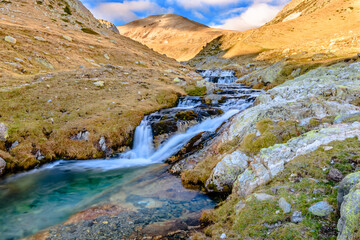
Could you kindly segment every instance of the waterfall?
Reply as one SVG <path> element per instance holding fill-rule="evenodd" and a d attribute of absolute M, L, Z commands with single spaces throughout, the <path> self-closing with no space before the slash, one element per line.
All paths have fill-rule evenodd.
<path fill-rule="evenodd" d="M 153 134 L 151 126 L 153 122 L 161 121 L 162 116 L 188 109 L 202 109 L 202 98 L 197 96 L 189 96 L 180 98 L 177 107 L 170 109 L 165 109 L 149 115 L 145 117 L 135 131 L 132 149 L 122 154 L 115 158 L 109 159 L 78 161 L 63 161 L 43 167 L 44 169 L 49 168 L 71 169 L 73 171 L 82 171 L 92 169 L 99 169 L 103 171 L 115 169 L 142 166 L 163 162 L 164 161 L 178 152 L 195 136 L 203 132 L 215 132 L 223 123 L 236 114 L 252 105 L 256 95 L 260 94 L 261 91 L 248 88 L 236 82 L 235 71 L 207 70 L 200 70 L 198 71 L 205 80 L 212 82 L 217 83 L 218 88 L 222 91 L 221 96 L 226 98 L 216 106 L 225 112 L 223 115 L 211 118 L 210 117 L 196 125 L 189 128 L 184 132 L 175 134 L 168 139 L 155 150 L 153 142 Z"/>
<path fill-rule="evenodd" d="M 121 154 L 121 158 L 129 159 L 133 159 L 146 158 L 150 157 L 154 150 L 153 141 L 153 136 L 151 126 L 147 116 L 145 117 L 135 131 L 134 140 L 132 150 L 129 151 L 125 153 Z"/>

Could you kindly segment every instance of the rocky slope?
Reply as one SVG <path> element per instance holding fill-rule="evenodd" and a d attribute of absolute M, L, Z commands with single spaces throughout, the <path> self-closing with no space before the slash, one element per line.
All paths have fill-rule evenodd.
<path fill-rule="evenodd" d="M 125 25 L 117 27 L 121 34 L 131 38 L 142 43 L 160 53 L 166 55 L 179 61 L 184 61 L 192 58 L 209 42 L 215 38 L 229 31 L 217 29 L 212 29 L 202 24 L 190 20 L 181 16 L 173 14 L 168 14 L 164 15 L 156 15 L 134 21 Z"/>
<path fill-rule="evenodd" d="M 287 237 L 304 236 L 311 238 L 333 237 L 337 235 L 336 224 L 338 220 L 335 209 L 343 212 L 339 224 L 339 236 L 348 236 L 356 233 L 352 216 L 358 217 L 357 206 L 353 208 L 351 217 L 345 213 L 357 195 L 348 196 L 344 206 L 336 205 L 336 182 L 340 182 L 344 175 L 354 172 L 358 168 L 360 131 L 359 84 L 360 63 L 356 61 L 352 63 L 341 62 L 327 67 L 320 67 L 284 83 L 266 92 L 258 97 L 256 106 L 245 111 L 234 117 L 232 121 L 225 126 L 222 134 L 201 151 L 175 164 L 171 172 L 180 174 L 184 184 L 190 187 L 199 186 L 208 193 L 231 194 L 215 211 L 203 214 L 203 223 L 211 225 L 205 229 L 205 234 L 215 239 L 226 236 L 232 239 L 253 237 L 258 238 L 283 239 Z M 197 239 L 205 239 L 205 235 L 197 235 Z M 228 217 L 224 217 L 225 212 Z"/>
<path fill-rule="evenodd" d="M 48 0 L 40 1 L 25 0 L 21 1 L 0 1 L 1 20 L 0 25 L 0 111 L 0 147 L 1 171 L 6 173 L 31 168 L 45 162 L 60 158 L 74 158 L 83 159 L 110 155 L 113 150 L 121 150 L 121 146 L 130 145 L 132 132 L 140 122 L 144 114 L 152 112 L 175 103 L 179 95 L 185 94 L 183 87 L 172 80 L 176 77 L 182 77 L 181 85 L 186 85 L 188 80 L 198 75 L 188 68 L 182 67 L 175 61 L 165 57 L 134 41 L 115 33 L 102 24 L 77 0 Z"/>

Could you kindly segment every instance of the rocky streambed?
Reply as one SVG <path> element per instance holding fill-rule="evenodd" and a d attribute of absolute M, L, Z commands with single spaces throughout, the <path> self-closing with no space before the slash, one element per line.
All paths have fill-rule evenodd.
<path fill-rule="evenodd" d="M 190 96 L 180 98 L 175 108 L 161 110 L 146 116 L 136 130 L 132 149 L 110 159 L 78 161 L 57 161 L 26 173 L 14 175 L 0 182 L 0 223 L 1 239 L 17 239 L 35 234 L 32 238 L 63 239 L 139 239 L 146 237 L 167 236 L 176 239 L 186 238 L 190 231 L 199 228 L 200 224 L 199 220 L 201 211 L 215 206 L 213 201 L 207 196 L 196 191 L 185 189 L 181 183 L 181 179 L 168 173 L 168 165 L 163 165 L 163 161 L 176 162 L 196 152 L 217 135 L 223 124 L 238 113 L 251 106 L 256 98 L 262 91 L 249 88 L 237 83 L 234 71 L 218 71 L 198 71 L 204 78 L 208 87 L 208 94 L 204 96 Z"/>

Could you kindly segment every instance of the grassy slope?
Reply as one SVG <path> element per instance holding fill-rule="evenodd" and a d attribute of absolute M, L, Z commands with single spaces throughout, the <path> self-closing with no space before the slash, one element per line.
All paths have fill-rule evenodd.
<path fill-rule="evenodd" d="M 132 132 L 145 114 L 173 105 L 179 95 L 185 94 L 182 88 L 174 84 L 173 80 L 177 75 L 185 78 L 190 85 L 191 79 L 185 75 L 192 70 L 180 66 L 177 62 L 152 51 L 143 45 L 105 29 L 90 15 L 72 7 L 74 2 L 47 0 L 37 4 L 29 0 L 12 2 L 0 2 L 9 11 L 4 15 L 0 25 L 0 121 L 6 124 L 9 129 L 9 137 L 6 142 L 0 142 L 0 156 L 7 161 L 7 173 L 34 167 L 41 163 L 60 158 L 77 158 L 81 159 L 104 156 L 97 143 L 101 136 L 105 136 L 107 146 L 115 150 L 121 150 L 123 145 L 130 145 Z M 90 141 L 74 141 L 69 138 L 85 128 L 90 132 Z M 34 154 L 39 150 L 47 158 L 42 161 L 36 161 Z M 17 39 L 16 44 L 11 44 L 3 40 L 7 34 Z M 8 149 L 14 141 L 20 141 L 19 145 L 10 151 Z M 94 86 L 95 81 L 104 81 L 104 87 Z M 81 28 L 90 29 L 98 34 L 85 33 Z M 71 15 L 65 12 L 66 6 L 70 6 Z M 168 69 L 173 69 L 177 73 L 164 73 Z M 35 36 L 44 38 L 46 41 L 36 40 Z M 65 39 L 63 35 L 71 37 L 71 41 Z"/>

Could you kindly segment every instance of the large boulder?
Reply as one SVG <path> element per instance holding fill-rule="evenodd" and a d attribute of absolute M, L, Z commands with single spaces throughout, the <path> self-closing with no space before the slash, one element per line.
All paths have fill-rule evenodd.
<path fill-rule="evenodd" d="M 326 68 L 319 68 L 309 72 L 274 88 L 261 95 L 257 99 L 257 105 L 242 112 L 233 118 L 231 125 L 227 131 L 221 137 L 221 142 L 231 141 L 238 139 L 242 140 L 244 136 L 255 131 L 256 123 L 266 118 L 275 119 L 304 121 L 311 118 L 322 118 L 326 116 L 343 116 L 358 113 L 360 108 L 350 103 L 360 98 L 360 61 L 349 65 L 339 64 Z"/>
<path fill-rule="evenodd" d="M 340 124 L 318 130 L 312 131 L 298 137 L 294 138 L 283 144 L 277 144 L 268 148 L 262 149 L 259 154 L 255 156 L 248 169 L 244 173 L 240 174 L 234 184 L 233 189 L 238 195 L 245 197 L 255 190 L 255 188 L 268 182 L 282 171 L 284 170 L 286 164 L 298 156 L 307 154 L 316 150 L 322 145 L 325 145 L 333 141 L 342 141 L 349 138 L 360 137 L 360 123 L 355 122 L 351 124 Z"/>
<path fill-rule="evenodd" d="M 359 239 L 360 225 L 359 226 L 360 214 L 360 183 L 351 188 L 350 192 L 344 197 L 344 201 L 341 205 L 340 214 L 340 218 L 337 227 L 339 232 L 337 240 L 342 240 Z"/>
<path fill-rule="evenodd" d="M 342 180 L 338 188 L 337 203 L 339 209 L 340 209 L 346 195 L 349 194 L 350 190 L 355 186 L 360 183 L 360 171 L 348 175 Z"/>
<path fill-rule="evenodd" d="M 213 170 L 211 175 L 209 179 L 207 180 L 206 187 L 209 192 L 218 192 L 227 191 L 231 190 L 232 186 L 236 179 L 238 175 L 242 173 L 248 166 L 250 159 L 247 155 L 239 151 L 236 151 L 231 154 L 225 156 L 216 166 Z"/>

